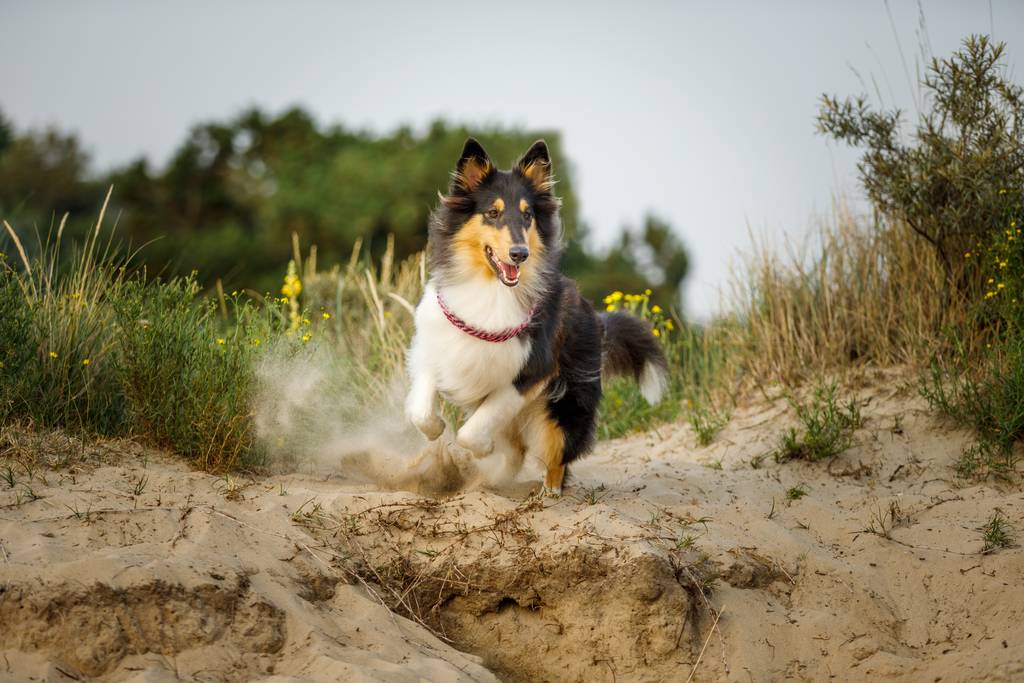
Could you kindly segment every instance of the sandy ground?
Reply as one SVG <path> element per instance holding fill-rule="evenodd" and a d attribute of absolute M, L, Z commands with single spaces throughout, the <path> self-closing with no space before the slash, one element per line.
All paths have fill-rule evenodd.
<path fill-rule="evenodd" d="M 393 470 L 381 486 L 382 465 L 397 466 L 376 453 L 355 454 L 333 465 L 265 478 L 216 477 L 190 471 L 169 456 L 122 443 L 87 447 L 59 436 L 8 435 L 0 470 L 15 480 L 0 479 L 0 681 L 53 680 L 161 681 L 434 680 L 664 681 L 873 680 L 1024 680 L 1024 562 L 1020 546 L 984 555 L 981 528 L 998 507 L 1019 532 L 1024 532 L 1024 495 L 1019 486 L 963 483 L 950 469 L 967 436 L 936 424 L 913 393 L 884 374 L 858 393 L 866 420 L 854 448 L 827 464 L 758 462 L 793 419 L 784 401 L 743 404 L 713 445 L 700 449 L 685 424 L 604 444 L 575 470 L 573 485 L 561 499 L 534 498 L 531 471 L 509 489 L 426 496 L 460 480 L 469 467 L 457 454 L 429 451 L 408 478 Z M 786 496 L 796 486 L 807 492 L 795 501 Z"/>

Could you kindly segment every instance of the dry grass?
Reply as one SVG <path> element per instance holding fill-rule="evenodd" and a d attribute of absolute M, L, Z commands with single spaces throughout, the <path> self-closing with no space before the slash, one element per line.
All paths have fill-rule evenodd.
<path fill-rule="evenodd" d="M 742 373 L 747 382 L 795 385 L 814 377 L 869 365 L 923 365 L 942 342 L 942 327 L 961 324 L 967 317 L 966 306 L 949 306 L 943 268 L 935 253 L 900 224 L 880 223 L 857 217 L 842 203 L 838 205 L 831 220 L 821 225 L 801 248 L 782 251 L 757 240 L 732 286 L 729 306 L 735 317 L 731 324 L 720 324 L 718 342 L 733 350 L 732 371 Z"/>

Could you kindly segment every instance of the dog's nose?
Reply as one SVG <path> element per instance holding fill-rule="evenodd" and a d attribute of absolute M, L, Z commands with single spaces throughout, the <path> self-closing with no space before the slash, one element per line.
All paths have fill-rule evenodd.
<path fill-rule="evenodd" d="M 509 256 L 514 263 L 519 264 L 526 260 L 529 255 L 529 248 L 525 245 L 512 245 L 509 250 Z"/>

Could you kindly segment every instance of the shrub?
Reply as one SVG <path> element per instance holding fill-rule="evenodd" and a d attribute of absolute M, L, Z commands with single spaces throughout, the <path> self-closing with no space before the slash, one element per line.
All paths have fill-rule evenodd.
<path fill-rule="evenodd" d="M 933 59 L 922 82 L 926 107 L 920 112 L 913 133 L 904 139 L 901 128 L 901 111 L 871 110 L 864 96 L 840 102 L 836 97 L 823 96 L 818 122 L 820 131 L 865 150 L 859 165 L 861 180 L 870 199 L 882 213 L 905 223 L 938 252 L 950 283 L 963 273 L 954 260 L 979 240 L 986 241 L 1000 227 L 1024 181 L 1024 96 L 1020 87 L 1009 81 L 1003 59 L 1005 44 L 991 42 L 987 36 L 972 36 L 965 40 L 962 48 L 947 59 Z"/>

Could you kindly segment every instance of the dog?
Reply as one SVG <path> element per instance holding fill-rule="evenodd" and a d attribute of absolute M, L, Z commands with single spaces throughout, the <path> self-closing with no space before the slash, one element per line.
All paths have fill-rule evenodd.
<path fill-rule="evenodd" d="M 540 139 L 508 170 L 498 170 L 479 142 L 469 138 L 457 163 L 448 190 L 430 216 L 428 242 L 430 276 L 415 312 L 415 331 L 407 357 L 411 386 L 405 405 L 408 418 L 430 441 L 439 438 L 446 426 L 437 413 L 440 395 L 470 413 L 456 436 L 456 443 L 480 458 L 494 455 L 499 465 L 495 480 L 508 481 L 516 476 L 526 456 L 538 459 L 546 469 L 542 492 L 560 496 L 569 463 L 588 453 L 595 441 L 595 419 L 602 392 L 602 375 L 629 374 L 639 382 L 643 396 L 651 405 L 661 400 L 667 385 L 667 363 L 661 347 L 646 322 L 622 312 L 597 313 L 559 268 L 562 245 L 559 199 L 555 196 L 552 163 L 546 143 Z"/>

